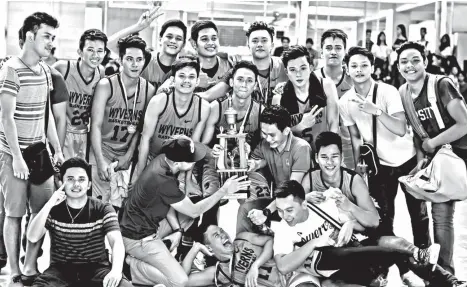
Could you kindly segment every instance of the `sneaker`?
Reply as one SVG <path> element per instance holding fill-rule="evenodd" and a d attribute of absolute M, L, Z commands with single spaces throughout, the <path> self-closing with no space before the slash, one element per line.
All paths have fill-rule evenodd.
<path fill-rule="evenodd" d="M 404 284 L 408 287 L 424 287 L 426 286 L 423 280 L 412 272 L 413 271 L 408 271 L 408 272 L 401 276 L 401 279 Z"/>
<path fill-rule="evenodd" d="M 26 286 L 32 286 L 34 281 L 40 274 L 36 269 L 37 273 L 33 275 L 21 275 L 21 280 L 25 287 Z"/>
<path fill-rule="evenodd" d="M 440 245 L 435 243 L 430 246 L 430 247 L 423 249 L 419 249 L 418 252 L 417 257 L 419 258 L 416 258 L 419 263 L 426 265 L 428 264 L 433 265 L 432 271 L 434 271 L 436 265 L 438 261 L 440 249 Z"/>
<path fill-rule="evenodd" d="M 452 285 L 454 286 L 452 287 L 467 287 L 467 282 L 465 281 L 458 281 Z"/>

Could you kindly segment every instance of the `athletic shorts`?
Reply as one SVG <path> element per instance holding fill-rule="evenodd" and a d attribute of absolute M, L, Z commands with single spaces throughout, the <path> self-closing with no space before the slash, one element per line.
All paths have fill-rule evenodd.
<path fill-rule="evenodd" d="M 78 157 L 84 159 L 86 159 L 87 144 L 87 132 L 80 133 L 69 131 L 67 131 L 66 134 L 63 150 L 63 154 L 65 159 L 66 160 L 73 157 Z"/>
<path fill-rule="evenodd" d="M 23 180 L 16 177 L 14 175 L 12 164 L 13 157 L 5 152 L 0 152 L 0 190 L 4 198 L 4 203 L 3 201 L 6 216 L 13 217 L 21 217 L 25 215 L 27 206 L 28 204 L 32 214 L 38 213 L 54 192 L 54 178 L 53 176 L 43 183 L 39 185 L 32 184 L 27 180 Z"/>
<path fill-rule="evenodd" d="M 320 287 L 320 280 L 316 277 L 312 275 L 305 273 L 294 272 L 292 276 L 287 280 L 287 284 L 286 287 L 295 287 L 299 285 L 304 283 L 313 284 L 317 287 Z"/>

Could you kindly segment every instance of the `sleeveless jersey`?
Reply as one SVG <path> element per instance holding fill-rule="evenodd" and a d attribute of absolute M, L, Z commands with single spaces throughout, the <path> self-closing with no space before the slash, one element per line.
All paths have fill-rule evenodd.
<path fill-rule="evenodd" d="M 247 112 L 243 118 L 237 119 L 236 126 L 238 132 L 246 116 L 244 128 L 244 133 L 247 133 L 246 142 L 253 148 L 252 144 L 255 145 L 260 141 L 258 130 L 260 129 L 259 124 L 259 118 L 261 110 L 261 105 L 257 102 L 251 99 L 251 104 Z M 225 132 L 228 128 L 228 124 L 224 115 L 228 107 L 228 99 L 221 100 L 223 101 L 218 101 L 219 107 L 219 119 L 216 125 L 216 134 L 220 133 L 219 127 L 223 127 Z"/>
<path fill-rule="evenodd" d="M 232 260 L 229 262 L 220 262 L 216 264 L 215 282 L 217 286 L 224 284 L 236 284 L 242 286 L 245 284 L 245 278 L 252 264 L 260 255 L 264 248 L 256 245 L 255 245 L 243 239 L 236 239 L 233 244 L 234 246 L 234 252 Z M 282 286 L 280 278 L 280 274 L 273 259 L 269 259 L 263 266 L 259 267 L 258 284 L 259 286 L 268 287 L 280 287 Z"/>
<path fill-rule="evenodd" d="M 154 86 L 156 90 L 170 77 L 171 71 L 170 69 L 167 73 L 162 69 L 158 59 L 159 55 L 159 53 L 153 53 L 151 57 L 151 59 L 142 73 L 141 76 L 142 77 L 149 82 Z"/>
<path fill-rule="evenodd" d="M 270 105 L 272 101 L 273 94 L 272 92 L 277 84 L 287 81 L 288 79 L 282 60 L 278 57 L 271 56 L 271 63 L 269 69 L 269 76 L 265 77 L 260 74 L 259 77 L 259 83 L 256 88 L 252 95 L 253 99 L 261 103 L 265 103 L 266 105 Z M 263 99 L 262 92 L 267 98 L 268 99 Z"/>
<path fill-rule="evenodd" d="M 203 92 L 209 89 L 215 85 L 220 81 L 221 81 L 226 73 L 228 73 L 232 66 L 228 60 L 220 57 L 216 55 L 218 64 L 217 70 L 213 77 L 209 77 L 208 85 L 204 86 L 200 86 L 196 87 L 195 92 Z"/>
<path fill-rule="evenodd" d="M 323 88 L 322 80 L 311 73 L 309 81 L 309 90 L 307 99 L 304 102 L 297 98 L 292 84 L 289 80 L 284 87 L 281 97 L 281 105 L 287 109 L 291 115 L 291 125 L 294 126 L 300 123 L 303 117 L 303 114 L 311 111 L 312 107 L 316 105 L 320 108 L 323 107 L 323 109 L 315 118 L 316 122 L 313 126 L 303 130 L 301 135 L 298 135 L 307 141 L 314 150 L 314 141 L 319 134 L 324 131 L 328 131 L 327 112 L 326 106 L 327 104 L 327 97 Z"/>
<path fill-rule="evenodd" d="M 337 91 L 339 99 L 349 90 L 353 87 L 353 83 L 350 77 L 347 73 L 345 66 L 343 66 L 343 73 L 339 83 L 336 84 Z M 319 69 L 314 72 L 317 77 L 322 78 L 326 78 L 324 71 L 324 68 Z"/>
<path fill-rule="evenodd" d="M 354 177 L 357 173 L 355 171 L 345 168 L 341 167 L 341 182 L 339 188 L 342 192 L 352 203 L 356 204 L 356 199 L 352 193 L 351 189 L 353 182 Z M 312 172 L 311 173 L 312 189 L 310 190 L 316 191 L 323 192 L 330 188 L 326 185 L 322 179 L 321 170 L 318 169 Z"/>
<path fill-rule="evenodd" d="M 128 106 L 126 105 L 123 92 L 123 86 L 120 73 L 110 76 L 104 80 L 108 80 L 111 88 L 111 95 L 106 105 L 101 131 L 102 133 L 102 148 L 104 156 L 109 159 L 112 159 L 116 156 L 121 156 L 126 153 L 130 144 L 134 134 L 128 133 L 128 127 L 133 124 L 136 128 L 140 125 L 140 121 L 144 120 L 144 112 L 148 102 L 148 82 L 144 79 L 140 77 L 138 82 L 139 90 L 138 94 L 128 95 Z M 135 110 L 132 109 L 136 100 Z"/>
<path fill-rule="evenodd" d="M 88 131 L 88 127 L 90 116 L 90 110 L 95 87 L 100 79 L 100 73 L 99 68 L 96 68 L 92 78 L 90 81 L 86 82 L 79 69 L 80 60 L 75 61 L 68 61 L 67 70 L 64 77 L 69 93 L 69 103 L 67 109 L 67 131 L 85 133 Z"/>
<path fill-rule="evenodd" d="M 167 100 L 164 108 L 159 118 L 153 135 L 150 141 L 149 155 L 153 158 L 159 154 L 164 141 L 175 135 L 183 134 L 191 138 L 196 126 L 199 122 L 201 117 L 201 110 L 202 100 L 198 95 L 194 94 L 187 110 L 183 115 L 179 115 L 175 105 L 174 93 L 172 92 L 166 96 Z"/>

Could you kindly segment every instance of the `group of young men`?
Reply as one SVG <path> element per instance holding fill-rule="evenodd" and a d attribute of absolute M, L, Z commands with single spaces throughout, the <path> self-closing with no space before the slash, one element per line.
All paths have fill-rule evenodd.
<path fill-rule="evenodd" d="M 181 20 L 169 20 L 160 27 L 161 51 L 149 54 L 145 41 L 135 34 L 147 27 L 162 14 L 155 8 L 144 13 L 137 23 L 109 37 L 97 29 L 85 30 L 79 41 L 78 60 L 56 62 L 51 68 L 40 59 L 50 55 L 59 21 L 45 13 L 37 12 L 26 18 L 20 31 L 21 54 L 4 61 L 0 72 L 0 183 L 3 227 L 0 263 L 3 268 L 8 259 L 11 275 L 8 287 L 37 286 L 155 286 L 208 286 L 212 285 L 279 286 L 384 286 L 388 267 L 397 264 L 404 283 L 410 286 L 467 286 L 456 278 L 452 262 L 454 201 L 433 204 L 434 244 L 431 243 L 426 203 L 405 192 L 413 229 L 414 244 L 393 234 L 394 202 L 398 187 L 398 178 L 422 166 L 424 156 L 451 142 L 456 153 L 467 161 L 467 108 L 459 93 L 448 79 L 440 78 L 436 88 L 427 88 L 431 75 L 425 72 L 424 46 L 409 42 L 398 50 L 398 66 L 407 83 L 399 91 L 387 84 L 374 82 L 371 77 L 374 61 L 373 53 L 362 47 L 347 48 L 347 35 L 339 29 L 326 30 L 320 39 L 325 66 L 313 71 L 309 48 L 291 45 L 280 57 L 271 56 L 275 29 L 262 22 L 253 22 L 245 34 L 253 62 L 240 60 L 236 56 L 219 53 L 218 28 L 212 21 L 197 21 L 190 29 L 190 42 L 198 55 L 184 53 L 188 29 Z M 223 115 L 230 106 L 237 112 L 236 129 L 247 133 L 248 176 L 232 176 L 221 185 L 216 170 L 216 161 L 225 151 L 215 136 L 231 127 Z M 53 148 L 55 165 L 60 166 L 60 179 L 55 185 L 53 177 L 40 184 L 31 182 L 23 152 L 27 147 L 42 141 L 45 136 Z M 224 196 L 249 189 L 249 197 L 238 210 L 234 241 L 217 222 L 217 211 Z M 358 163 L 361 143 L 374 143 L 381 165 L 377 176 L 369 177 L 368 186 L 360 175 L 365 172 Z M 406 120 L 407 108 L 402 99 L 407 95 L 429 137 L 421 139 L 408 128 L 415 123 Z M 426 95 L 437 88 L 440 105 L 447 115 L 446 130 L 438 127 Z M 37 270 L 37 260 L 46 230 L 51 238 L 51 264 L 42 274 Z M 117 52 L 121 69 L 106 78 L 101 64 L 107 49 Z M 19 264 L 21 220 L 28 211 L 27 244 L 22 272 Z M 232 165 L 238 164 L 238 156 L 233 151 Z M 176 248 L 180 256 L 171 255 Z"/>

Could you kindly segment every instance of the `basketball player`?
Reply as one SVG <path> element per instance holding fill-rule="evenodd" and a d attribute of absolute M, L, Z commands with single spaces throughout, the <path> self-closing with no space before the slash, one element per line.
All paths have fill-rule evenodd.
<path fill-rule="evenodd" d="M 92 190 L 94 197 L 102 196 L 103 202 L 108 202 L 110 197 L 110 177 L 112 172 L 109 167 L 111 163 L 118 162 L 114 170 L 128 170 L 136 147 L 139 134 L 138 126 L 143 119 L 147 104 L 155 92 L 155 88 L 144 79 L 139 76 L 144 65 L 144 52 L 147 44 L 140 38 L 136 36 L 130 36 L 119 41 L 119 54 L 123 69 L 122 72 L 101 80 L 97 85 L 92 106 L 91 121 L 91 139 L 92 149 L 90 153 L 90 163 L 93 167 L 92 174 L 93 181 Z"/>
<path fill-rule="evenodd" d="M 283 52 L 282 60 L 286 69 L 289 80 L 285 85 L 281 94 L 274 94 L 273 104 L 281 105 L 287 109 L 292 116 L 292 131 L 300 137 L 306 139 L 311 146 L 314 147 L 314 140 L 322 131 L 330 131 L 337 132 L 339 127 L 338 101 L 337 92 L 334 83 L 329 79 L 325 78 L 318 79 L 310 69 L 311 61 L 306 47 L 296 45 Z"/>
<path fill-rule="evenodd" d="M 63 152 L 66 160 L 73 157 L 79 157 L 85 160 L 87 153 L 87 139 L 89 127 L 90 109 L 95 88 L 100 79 L 104 76 L 104 68 L 100 65 L 104 58 L 107 41 L 107 37 L 104 33 L 97 29 L 89 29 L 82 34 L 80 38 L 78 51 L 79 57 L 77 61 L 70 61 L 60 60 L 53 65 L 64 76 L 69 93 L 69 98 L 67 112 L 67 129 Z"/>
<path fill-rule="evenodd" d="M 187 26 L 180 20 L 176 19 L 172 19 L 167 21 L 160 27 L 159 40 L 161 44 L 161 48 L 160 52 L 152 52 L 150 59 L 143 71 L 141 76 L 152 84 L 157 89 L 170 77 L 171 65 L 185 46 L 187 31 Z M 115 50 L 118 39 L 131 35 L 136 34 L 150 26 L 150 24 L 162 14 L 159 10 L 160 6 L 159 6 L 143 13 L 140 17 L 137 23 L 117 32 L 109 37 L 109 48 Z"/>
<path fill-rule="evenodd" d="M 135 173 L 135 179 L 143 171 L 147 163 L 159 154 L 164 141 L 174 135 L 183 134 L 191 138 L 195 141 L 200 141 L 204 129 L 210 112 L 209 103 L 193 93 L 199 82 L 200 65 L 197 59 L 190 57 L 183 57 L 172 64 L 172 73 L 175 75 L 174 80 L 174 86 L 169 93 L 159 93 L 149 102 L 148 109 L 152 112 L 145 114 L 144 123 L 139 149 L 138 164 Z M 202 142 L 206 144 L 212 139 L 203 138 Z"/>
<path fill-rule="evenodd" d="M 273 42 L 273 38 L 275 33 L 274 28 L 261 21 L 256 21 L 250 25 L 246 35 L 252 56 L 252 60 L 259 71 L 259 82 L 252 99 L 263 103 L 270 104 L 272 100 L 272 92 L 277 84 L 283 82 L 287 81 L 287 76 L 285 72 L 284 66 L 280 58 L 272 56 Z M 232 72 L 226 74 L 223 80 L 207 91 L 202 96 L 209 101 L 224 97 L 229 89 L 229 80 L 232 76 Z"/>
<path fill-rule="evenodd" d="M 191 39 L 190 41 L 194 49 L 195 49 L 200 60 L 201 69 L 200 78 L 200 83 L 196 89 L 197 92 L 206 91 L 220 81 L 227 72 L 233 67 L 227 58 L 217 56 L 219 47 L 220 47 L 218 33 L 218 28 L 214 22 L 207 20 L 198 20 L 191 28 Z"/>
<path fill-rule="evenodd" d="M 339 99 L 349 90 L 353 87 L 352 81 L 347 71 L 343 61 L 346 53 L 346 45 L 347 37 L 346 33 L 338 29 L 329 29 L 322 34 L 321 41 L 322 54 L 325 60 L 325 65 L 320 69 L 313 71 L 318 78 L 329 78 L 335 83 Z M 356 166 L 354 159 L 352 147 L 350 139 L 350 134 L 347 127 L 340 123 L 340 133 L 343 143 L 343 147 L 344 163 L 347 168 L 354 169 Z"/>

